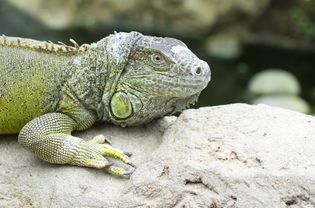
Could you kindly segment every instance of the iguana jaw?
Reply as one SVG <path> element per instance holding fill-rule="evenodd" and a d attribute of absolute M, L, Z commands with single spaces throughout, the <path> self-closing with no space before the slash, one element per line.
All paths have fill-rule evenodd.
<path fill-rule="evenodd" d="M 116 92 L 112 98 L 110 106 L 111 110 L 110 114 L 111 118 L 111 122 L 123 126 L 132 126 L 146 123 L 156 118 L 182 111 L 183 110 L 189 108 L 191 104 L 195 104 L 201 91 L 205 88 L 210 80 L 210 70 L 207 64 L 205 64 L 202 74 L 195 76 L 171 77 L 161 74 L 155 74 L 130 77 L 121 77 L 117 86 Z"/>

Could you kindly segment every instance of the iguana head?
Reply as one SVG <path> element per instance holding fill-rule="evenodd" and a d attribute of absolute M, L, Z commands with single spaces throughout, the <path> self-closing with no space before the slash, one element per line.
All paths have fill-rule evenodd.
<path fill-rule="evenodd" d="M 183 110 L 196 101 L 200 93 L 207 85 L 210 80 L 210 69 L 208 65 L 205 61 L 199 59 L 195 54 L 191 52 L 183 42 L 173 38 L 164 38 L 140 35 L 137 32 L 136 39 L 133 44 L 128 55 L 127 61 L 120 74 L 110 99 L 109 103 L 110 118 L 112 122 L 123 126 L 128 125 L 138 125 L 149 121 L 155 118 Z"/>

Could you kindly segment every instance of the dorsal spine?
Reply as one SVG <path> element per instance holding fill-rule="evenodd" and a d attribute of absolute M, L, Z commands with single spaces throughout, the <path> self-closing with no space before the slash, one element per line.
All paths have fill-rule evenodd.
<path fill-rule="evenodd" d="M 80 52 L 84 52 L 90 48 L 90 44 L 84 44 L 80 46 L 77 42 L 70 38 L 70 42 L 74 45 L 70 46 L 65 44 L 61 42 L 58 42 L 58 44 L 56 44 L 50 41 L 38 41 L 30 39 L 15 37 L 8 37 L 4 35 L 3 34 L 0 38 L 0 46 L 5 47 L 11 47 L 24 49 L 28 49 L 36 51 L 50 53 L 54 53 L 62 55 L 72 55 L 76 54 Z"/>

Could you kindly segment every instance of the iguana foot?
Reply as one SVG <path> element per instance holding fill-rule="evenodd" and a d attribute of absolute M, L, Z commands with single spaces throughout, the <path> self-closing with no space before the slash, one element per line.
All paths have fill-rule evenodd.
<path fill-rule="evenodd" d="M 132 154 L 133 153 L 120 150 L 111 146 L 111 141 L 103 135 L 97 135 L 91 140 L 87 142 L 91 144 L 92 144 L 93 148 L 96 148 L 103 158 L 99 161 L 94 159 L 90 160 L 88 166 L 98 168 L 104 168 L 110 173 L 120 176 L 128 176 L 132 174 L 135 171 L 136 167 L 133 163 L 131 163 L 129 159 L 132 155 Z M 108 162 L 107 158 L 105 157 L 110 157 L 115 158 L 128 165 L 129 166 L 128 168 L 119 166 L 117 163 L 113 162 Z M 103 165 L 99 166 L 100 162 L 105 160 L 106 161 L 106 165 L 104 167 L 104 162 Z"/>
<path fill-rule="evenodd" d="M 131 153 L 122 151 L 111 146 L 110 141 L 102 135 L 98 135 L 88 142 L 78 137 L 72 136 L 71 131 L 76 127 L 77 123 L 67 115 L 59 113 L 49 113 L 34 119 L 24 126 L 19 135 L 19 143 L 25 148 L 32 152 L 40 158 L 51 163 L 58 164 L 67 164 L 85 167 L 88 167 L 107 170 L 110 173 L 120 176 L 129 176 L 134 172 L 135 166 L 130 161 Z"/>

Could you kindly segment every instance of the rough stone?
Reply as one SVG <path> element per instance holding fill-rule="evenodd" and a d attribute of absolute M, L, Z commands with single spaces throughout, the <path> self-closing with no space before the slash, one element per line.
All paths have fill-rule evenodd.
<path fill-rule="evenodd" d="M 166 117 L 147 125 L 139 127 L 122 129 L 111 125 L 99 125 L 78 135 L 88 139 L 99 133 L 104 133 L 112 139 L 114 145 L 134 152 L 133 160 L 139 167 L 129 180 L 113 177 L 100 170 L 90 169 L 68 166 L 53 165 L 43 162 L 24 150 L 18 144 L 15 136 L 1 136 L 0 143 L 0 207 L 258 207 L 315 207 L 315 117 L 279 108 L 262 105 L 254 106 L 242 104 L 230 105 L 187 110 L 178 117 Z"/>

